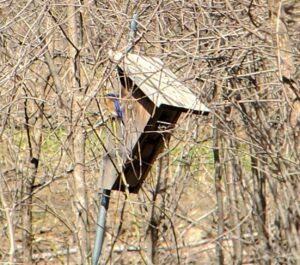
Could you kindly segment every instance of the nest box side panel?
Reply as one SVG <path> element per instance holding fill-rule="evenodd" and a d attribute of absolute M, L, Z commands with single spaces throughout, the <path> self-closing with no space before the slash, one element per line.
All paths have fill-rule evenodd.
<path fill-rule="evenodd" d="M 137 193 L 148 174 L 151 168 L 157 157 L 162 151 L 166 143 L 169 139 L 171 135 L 172 129 L 180 116 L 180 112 L 174 111 L 169 111 L 165 109 L 157 109 L 154 116 L 150 118 L 145 128 L 145 130 L 140 136 L 137 142 L 132 151 L 131 155 L 131 159 L 126 162 L 124 166 L 124 174 L 129 185 L 129 191 L 132 192 Z M 113 189 L 120 189 L 120 179 L 118 179 L 114 185 Z M 121 190 L 124 190 L 124 186 L 121 184 Z"/>
<path fill-rule="evenodd" d="M 104 149 L 105 154 L 103 160 L 102 172 L 101 172 L 99 180 L 99 187 L 102 189 L 112 189 L 112 188 L 116 181 L 119 176 L 119 172 L 122 167 L 122 161 L 120 166 L 120 158 L 122 159 L 123 155 L 126 149 L 122 148 L 123 137 L 121 125 L 122 124 L 118 121 L 107 122 L 107 134 L 104 142 L 105 150 Z"/>
<path fill-rule="evenodd" d="M 153 116 L 155 111 L 157 107 L 149 98 L 140 88 L 140 87 L 135 84 L 131 78 L 126 75 L 121 67 L 117 67 L 119 79 L 122 85 L 122 97 L 124 97 L 126 103 L 127 98 L 134 100 L 144 107 L 144 109 L 152 116 Z"/>
<path fill-rule="evenodd" d="M 124 104 L 124 121 L 125 131 L 124 129 L 126 147 L 128 152 L 130 156 L 141 135 L 146 129 L 146 127 L 151 117 L 151 114 L 154 114 L 155 110 L 155 106 L 154 105 L 137 86 L 133 83 L 131 79 L 125 76 L 121 68 L 118 68 L 118 72 L 119 76 L 122 86 L 122 93 Z"/>
<path fill-rule="evenodd" d="M 119 190 L 122 183 L 120 181 L 120 172 L 122 169 L 122 165 L 134 160 L 134 156 L 133 151 L 138 144 L 138 142 L 146 128 L 151 118 L 150 112 L 154 109 L 153 103 L 142 94 L 140 92 L 139 88 L 134 85 L 132 81 L 121 73 L 119 73 L 120 80 L 122 85 L 122 98 L 123 124 L 115 122 L 117 126 L 117 133 L 114 133 L 114 129 L 111 127 L 111 123 L 108 123 L 108 129 L 107 127 L 108 134 L 105 141 L 106 151 L 106 155 L 104 156 L 102 177 L 100 179 L 100 188 Z"/>
<path fill-rule="evenodd" d="M 124 129 L 126 147 L 130 156 L 141 135 L 145 130 L 148 123 L 151 117 L 150 115 L 145 108 L 141 105 L 139 101 L 132 97 L 126 99 L 124 111 L 124 124 L 125 131 Z"/>

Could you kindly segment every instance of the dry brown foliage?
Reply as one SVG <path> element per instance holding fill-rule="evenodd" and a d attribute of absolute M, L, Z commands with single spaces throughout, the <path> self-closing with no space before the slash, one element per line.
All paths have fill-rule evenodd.
<path fill-rule="evenodd" d="M 190 87 L 213 112 L 207 117 L 182 116 L 165 151 L 158 160 L 139 194 L 125 198 L 122 193 L 113 191 L 108 219 L 106 240 L 100 264 L 298 264 L 300 260 L 300 209 L 299 205 L 300 147 L 300 41 L 300 1 L 257 0 L 241 1 L 193 0 L 189 1 L 71 0 L 8 0 L 0 2 L 0 236 L 0 261 L 4 263 L 43 264 L 89 264 L 98 206 L 98 181 L 104 152 L 100 141 L 108 134 L 104 125 L 93 131 L 92 125 L 107 118 L 102 99 L 107 90 L 116 89 L 115 65 L 108 58 L 108 49 L 124 51 L 128 40 L 128 26 L 134 12 L 139 13 L 139 26 L 134 48 L 135 53 L 160 57 L 183 83 Z"/>

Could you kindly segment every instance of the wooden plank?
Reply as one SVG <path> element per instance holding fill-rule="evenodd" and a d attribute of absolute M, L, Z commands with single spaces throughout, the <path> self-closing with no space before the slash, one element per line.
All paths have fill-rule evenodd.
<path fill-rule="evenodd" d="M 174 73 L 165 67 L 163 62 L 158 58 L 142 56 L 134 54 L 129 54 L 124 57 L 120 52 L 113 55 L 113 58 L 119 62 L 118 66 L 121 67 L 125 74 L 127 76 L 134 82 L 157 107 L 164 105 L 181 109 L 183 111 L 191 111 L 197 113 L 207 114 L 210 110 L 203 104 L 200 101 L 187 87 L 180 83 Z"/>
<path fill-rule="evenodd" d="M 117 155 L 123 157 L 124 148 L 122 148 L 123 137 L 122 133 L 121 122 L 117 121 L 114 122 L 115 126 L 115 131 L 112 125 L 113 123 L 109 121 L 106 125 L 107 127 L 107 134 L 104 142 L 105 150 L 105 154 L 103 160 L 102 172 L 101 172 L 99 180 L 99 187 L 102 189 L 106 189 L 111 190 L 120 174 L 118 173 L 121 169 L 122 165 L 118 164 Z"/>
<path fill-rule="evenodd" d="M 162 124 L 176 124 L 181 112 L 176 111 L 169 111 L 158 109 L 154 117 L 151 117 L 144 131 L 140 136 L 137 143 L 133 149 L 131 155 L 132 159 L 126 162 L 123 169 L 128 183 L 130 192 L 137 193 L 142 185 L 158 155 L 162 152 L 165 142 L 169 139 L 171 135 L 171 131 L 166 131 L 164 128 L 162 133 L 159 127 Z M 117 190 L 124 190 L 124 186 L 123 186 L 119 177 L 115 183 L 112 189 Z"/>

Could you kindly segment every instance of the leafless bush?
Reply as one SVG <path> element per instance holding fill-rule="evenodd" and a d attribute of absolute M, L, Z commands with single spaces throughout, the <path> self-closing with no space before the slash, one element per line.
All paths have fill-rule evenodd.
<path fill-rule="evenodd" d="M 105 248 L 102 254 L 103 263 L 122 264 L 138 263 L 155 264 L 298 264 L 300 256 L 299 225 L 299 164 L 300 136 L 299 47 L 300 6 L 297 1 L 219 1 L 87 1 L 32 0 L 28 1 L 1 1 L 0 42 L 0 121 L 0 153 L 1 235 L 0 256 L 2 262 L 23 262 L 29 264 L 43 259 L 74 264 L 88 264 L 91 254 L 97 208 L 98 179 L 103 155 L 101 140 L 108 134 L 103 125 L 94 131 L 91 127 L 98 121 L 103 121 L 107 116 L 102 100 L 106 91 L 117 89 L 115 66 L 108 58 L 108 49 L 124 50 L 127 44 L 129 22 L 135 10 L 139 15 L 139 25 L 134 53 L 160 57 L 182 82 L 191 88 L 212 111 L 209 117 L 186 116 L 181 118 L 162 154 L 153 167 L 145 184 L 139 193 L 128 198 L 117 192 L 112 193 Z"/>

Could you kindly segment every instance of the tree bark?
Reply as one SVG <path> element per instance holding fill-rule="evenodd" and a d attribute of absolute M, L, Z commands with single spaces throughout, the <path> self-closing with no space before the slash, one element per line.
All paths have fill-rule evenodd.
<path fill-rule="evenodd" d="M 82 126 L 84 119 L 83 106 L 85 97 L 81 87 L 80 70 L 80 47 L 82 42 L 81 25 L 78 21 L 79 13 L 75 6 L 77 1 L 73 0 L 69 0 L 68 13 L 68 31 L 70 40 L 69 45 L 69 53 L 70 57 L 69 66 L 69 83 L 73 97 L 72 99 L 71 114 L 72 120 L 71 124 L 72 146 L 74 169 L 73 173 L 74 181 L 74 197 L 73 204 L 76 217 L 76 233 L 77 241 L 80 251 L 80 264 L 89 264 L 90 252 L 90 243 L 88 231 L 89 224 L 88 215 L 88 201 L 85 174 L 85 134 Z"/>
<path fill-rule="evenodd" d="M 37 175 L 40 157 L 42 140 L 43 113 L 44 104 L 37 101 L 35 103 L 37 110 L 37 114 L 36 121 L 34 125 L 33 130 L 30 127 L 30 116 L 28 107 L 29 101 L 27 98 L 26 88 L 24 89 L 26 97 L 24 103 L 25 125 L 27 137 L 28 149 L 28 160 L 26 166 L 26 170 L 24 173 L 23 196 L 29 196 L 24 202 L 22 208 L 22 213 L 23 237 L 23 262 L 27 264 L 32 264 L 32 245 L 33 241 L 32 220 L 32 209 L 33 199 L 32 194 L 34 187 L 35 182 Z M 44 88 L 40 96 L 43 100 L 44 96 Z"/>
<path fill-rule="evenodd" d="M 217 261 L 219 265 L 223 265 L 224 263 L 224 257 L 222 247 L 223 243 L 223 239 L 222 239 L 224 231 L 224 208 L 223 203 L 222 180 L 222 174 L 220 162 L 220 155 L 219 151 L 220 145 L 219 140 L 220 142 L 218 129 L 217 125 L 216 118 L 214 115 L 213 122 L 213 148 L 214 164 L 215 166 L 214 171 L 215 187 L 217 203 L 218 223 L 218 238 L 216 244 L 216 249 Z"/>

